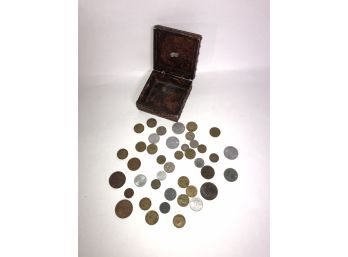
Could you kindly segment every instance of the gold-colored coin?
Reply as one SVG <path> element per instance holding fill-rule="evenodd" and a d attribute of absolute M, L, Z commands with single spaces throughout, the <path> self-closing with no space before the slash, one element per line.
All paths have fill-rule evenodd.
<path fill-rule="evenodd" d="M 207 147 L 203 144 L 200 144 L 197 149 L 198 149 L 198 152 L 203 153 L 205 153 L 207 151 Z"/>
<path fill-rule="evenodd" d="M 210 135 L 213 137 L 218 137 L 221 133 L 220 129 L 216 127 L 212 127 L 210 130 Z"/>
<path fill-rule="evenodd" d="M 157 124 L 157 123 L 156 119 L 152 118 L 151 118 L 147 120 L 147 126 L 151 128 L 155 127 Z"/>
<path fill-rule="evenodd" d="M 189 197 L 185 194 L 180 194 L 177 199 L 177 204 L 178 202 L 179 206 L 184 207 L 188 205 L 189 203 Z"/>
<path fill-rule="evenodd" d="M 153 189 L 158 189 L 161 185 L 161 184 L 160 180 L 156 179 L 154 179 L 153 181 L 152 179 L 151 186 Z"/>
<path fill-rule="evenodd" d="M 186 194 L 190 197 L 195 197 L 197 194 L 197 188 L 195 186 L 191 185 L 189 185 L 186 189 Z"/>
<path fill-rule="evenodd" d="M 182 159 L 184 155 L 182 151 L 177 151 L 174 153 L 174 157 L 178 160 L 181 160 Z"/>
<path fill-rule="evenodd" d="M 182 177 L 179 177 L 178 181 L 178 185 L 182 188 L 184 188 L 188 187 L 190 182 L 188 177 L 184 176 L 180 176 Z"/>
<path fill-rule="evenodd" d="M 180 228 L 184 227 L 184 226 L 186 222 L 185 217 L 183 215 L 179 214 L 177 215 L 175 215 L 173 219 L 173 223 L 175 227 Z"/>
<path fill-rule="evenodd" d="M 122 148 L 123 149 L 118 150 L 117 155 L 118 158 L 122 160 L 126 158 L 127 158 L 128 154 L 128 151 L 126 149 Z"/>
<path fill-rule="evenodd" d="M 213 163 L 218 162 L 219 158 L 219 156 L 215 153 L 211 153 L 213 154 L 210 154 L 209 158 L 211 162 L 215 162 Z"/>
<path fill-rule="evenodd" d="M 128 162 L 127 165 L 130 170 L 133 171 L 134 171 L 140 168 L 141 164 L 141 162 L 138 158 L 134 157 L 135 158 L 131 158 Z"/>
<path fill-rule="evenodd" d="M 141 141 L 139 142 L 135 145 L 135 149 L 139 152 L 141 152 L 145 151 L 146 147 L 146 146 L 145 142 Z"/>
<path fill-rule="evenodd" d="M 155 154 L 156 153 L 158 149 L 156 145 L 154 144 L 149 144 L 147 147 L 147 152 L 150 154 Z"/>
<path fill-rule="evenodd" d="M 191 149 L 186 150 L 185 153 L 186 158 L 191 159 L 195 158 L 196 154 L 195 150 L 190 148 Z"/>
<path fill-rule="evenodd" d="M 163 155 L 159 155 L 157 158 L 157 163 L 160 164 L 164 164 L 166 161 L 166 157 Z"/>
<path fill-rule="evenodd" d="M 134 127 L 134 131 L 137 133 L 142 133 L 144 130 L 144 125 L 140 123 L 136 124 Z"/>
<path fill-rule="evenodd" d="M 159 216 L 157 212 L 152 210 L 148 212 L 147 213 L 145 217 L 145 220 L 147 224 L 152 225 L 156 224 L 158 222 L 159 218 Z"/>
<path fill-rule="evenodd" d="M 195 122 L 191 121 L 189 122 L 188 122 L 186 126 L 187 130 L 192 132 L 196 131 L 198 126 L 197 125 Z"/>
<path fill-rule="evenodd" d="M 148 210 L 151 206 L 151 200 L 149 198 L 146 197 L 142 198 L 139 202 L 139 207 L 143 210 Z"/>

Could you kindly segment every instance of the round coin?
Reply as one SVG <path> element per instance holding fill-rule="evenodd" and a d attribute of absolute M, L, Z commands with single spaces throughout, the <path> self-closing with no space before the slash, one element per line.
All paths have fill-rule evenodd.
<path fill-rule="evenodd" d="M 116 215 L 120 218 L 126 218 L 130 216 L 133 210 L 133 206 L 131 202 L 129 200 L 123 199 L 117 203 L 115 207 L 115 211 Z"/>
<path fill-rule="evenodd" d="M 135 146 L 136 151 L 141 152 L 145 151 L 146 147 L 146 146 L 145 142 L 139 141 L 141 142 L 138 142 Z"/>
<path fill-rule="evenodd" d="M 159 142 L 160 138 L 158 134 L 154 133 L 153 133 L 149 135 L 148 139 L 150 143 L 155 144 Z"/>
<path fill-rule="evenodd" d="M 174 163 L 170 162 L 168 162 L 164 164 L 164 170 L 168 173 L 172 173 L 174 171 L 175 167 Z"/>
<path fill-rule="evenodd" d="M 147 147 L 147 152 L 152 155 L 156 153 L 158 149 L 156 145 L 154 144 L 149 144 Z"/>
<path fill-rule="evenodd" d="M 195 138 L 195 134 L 194 133 L 189 131 L 189 133 L 188 131 L 185 135 L 185 138 L 190 141 L 194 139 Z"/>
<path fill-rule="evenodd" d="M 134 127 L 134 131 L 137 133 L 142 133 L 144 130 L 144 125 L 140 123 L 136 124 Z"/>
<path fill-rule="evenodd" d="M 191 140 L 190 142 L 190 146 L 193 148 L 197 148 L 199 144 L 200 143 L 196 140 Z"/>
<path fill-rule="evenodd" d="M 164 164 L 166 160 L 166 157 L 163 155 L 159 155 L 156 160 L 157 160 L 157 163 L 160 164 Z"/>
<path fill-rule="evenodd" d="M 206 179 L 210 179 L 214 177 L 215 173 L 214 169 L 211 166 L 207 165 L 205 166 L 201 169 L 201 173 L 202 177 Z"/>
<path fill-rule="evenodd" d="M 200 192 L 203 198 L 207 200 L 211 200 L 215 199 L 218 193 L 218 190 L 214 183 L 208 182 L 207 182 L 203 184 L 200 189 Z"/>
<path fill-rule="evenodd" d="M 152 210 L 148 212 L 147 213 L 145 217 L 145 220 L 147 224 L 152 225 L 156 224 L 158 222 L 159 218 L 159 216 L 157 212 Z"/>
<path fill-rule="evenodd" d="M 189 149 L 189 145 L 188 144 L 184 144 L 181 146 L 181 150 L 185 152 L 185 151 Z"/>
<path fill-rule="evenodd" d="M 191 132 L 192 132 L 196 131 L 198 127 L 196 123 L 192 121 L 191 121 L 187 123 L 186 126 L 187 130 Z"/>
<path fill-rule="evenodd" d="M 127 165 L 129 169 L 129 170 L 134 171 L 140 168 L 141 164 L 141 162 L 138 158 L 134 157 L 135 158 L 131 158 L 128 162 Z"/>
<path fill-rule="evenodd" d="M 184 124 L 180 122 L 177 122 L 173 124 L 172 129 L 175 134 L 182 134 L 185 130 L 185 126 Z"/>
<path fill-rule="evenodd" d="M 185 155 L 187 159 L 191 159 L 195 158 L 196 155 L 195 150 L 190 148 L 191 149 L 189 149 L 185 151 Z"/>
<path fill-rule="evenodd" d="M 182 151 L 177 151 L 174 153 L 174 157 L 178 160 L 181 160 L 182 159 L 184 155 Z"/>
<path fill-rule="evenodd" d="M 157 126 L 156 133 L 160 136 L 162 136 L 166 134 L 167 130 L 164 126 L 159 126 L 158 128 Z"/>
<path fill-rule="evenodd" d="M 195 197 L 197 194 L 197 188 L 195 186 L 191 185 L 189 185 L 186 189 L 186 194 L 190 197 Z"/>
<path fill-rule="evenodd" d="M 196 197 L 191 199 L 190 200 L 190 204 L 189 202 L 190 208 L 194 211 L 200 211 L 203 207 L 203 202 L 200 198 Z"/>
<path fill-rule="evenodd" d="M 109 178 L 109 182 L 110 186 L 114 188 L 118 188 L 122 187 L 125 183 L 126 179 L 126 177 L 123 172 L 119 171 L 112 173 L 110 177 Z"/>
<path fill-rule="evenodd" d="M 127 158 L 128 155 L 128 151 L 126 149 L 122 148 L 123 149 L 118 150 L 117 155 L 118 158 L 122 160 Z"/>
<path fill-rule="evenodd" d="M 165 190 L 164 195 L 167 200 L 170 201 L 174 200 L 176 197 L 176 193 L 175 189 L 171 188 L 169 188 Z"/>
<path fill-rule="evenodd" d="M 124 196 L 127 198 L 131 198 L 134 194 L 134 190 L 131 188 L 127 188 L 124 192 Z"/>
<path fill-rule="evenodd" d="M 142 198 L 139 202 L 139 207 L 143 210 L 148 210 L 151 206 L 151 200 L 149 198 L 146 197 Z"/>
<path fill-rule="evenodd" d="M 212 127 L 214 128 L 211 128 L 209 132 L 212 137 L 218 137 L 221 133 L 220 129 L 216 127 Z"/>
<path fill-rule="evenodd" d="M 169 212 L 170 210 L 170 204 L 167 202 L 162 202 L 159 207 L 161 213 L 165 214 Z"/>
<path fill-rule="evenodd" d="M 156 119 L 152 118 L 151 118 L 146 121 L 148 122 L 146 122 L 148 127 L 152 128 L 156 126 L 157 124 L 157 123 Z"/>
<path fill-rule="evenodd" d="M 198 168 L 202 168 L 203 167 L 205 162 L 204 161 L 202 158 L 196 158 L 194 161 L 195 166 Z"/>
<path fill-rule="evenodd" d="M 184 188 L 188 187 L 190 182 L 188 177 L 184 176 L 180 176 L 182 177 L 179 177 L 178 182 L 179 187 Z"/>
<path fill-rule="evenodd" d="M 200 144 L 197 149 L 199 151 L 197 152 L 204 153 L 208 150 L 207 149 L 206 146 L 204 144 Z"/>
<path fill-rule="evenodd" d="M 151 186 L 153 189 L 157 189 L 160 188 L 161 184 L 160 180 L 156 179 L 155 179 L 151 181 Z"/>
<path fill-rule="evenodd" d="M 172 136 L 168 138 L 167 137 L 166 144 L 169 149 L 174 149 L 178 147 L 180 142 L 179 143 L 179 139 L 177 137 L 173 136 Z"/>
<path fill-rule="evenodd" d="M 162 181 L 166 178 L 166 174 L 168 174 L 164 171 L 159 171 L 156 175 L 157 179 L 161 181 Z"/>
<path fill-rule="evenodd" d="M 177 203 L 180 205 L 178 206 L 185 207 L 189 204 L 189 197 L 185 194 L 180 194 L 177 199 Z"/>
<path fill-rule="evenodd" d="M 235 147 L 231 146 L 229 146 L 224 149 L 224 154 L 227 159 L 233 160 L 237 158 L 238 156 L 238 151 Z"/>
<path fill-rule="evenodd" d="M 180 228 L 184 227 L 186 222 L 185 217 L 183 215 L 179 214 L 177 215 L 175 215 L 173 219 L 173 223 L 175 227 Z"/>
<path fill-rule="evenodd" d="M 215 163 L 218 162 L 219 158 L 219 156 L 215 153 L 211 153 L 213 154 L 210 154 L 209 158 L 211 162 Z"/>
<path fill-rule="evenodd" d="M 224 172 L 224 176 L 227 181 L 232 182 L 236 181 L 238 177 L 238 174 L 236 170 L 232 168 L 227 168 Z"/>
<path fill-rule="evenodd" d="M 141 187 L 145 185 L 147 181 L 147 179 L 145 175 L 141 174 L 137 175 L 134 179 L 134 184 L 139 187 Z"/>

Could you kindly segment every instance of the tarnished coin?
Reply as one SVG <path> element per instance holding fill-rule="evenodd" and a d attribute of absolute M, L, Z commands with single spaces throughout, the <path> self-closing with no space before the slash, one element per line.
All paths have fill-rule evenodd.
<path fill-rule="evenodd" d="M 168 173 L 170 173 L 174 171 L 175 170 L 175 166 L 174 163 L 170 162 L 168 162 L 164 164 L 164 170 Z"/>
<path fill-rule="evenodd" d="M 149 135 L 148 139 L 150 143 L 155 144 L 159 142 L 160 138 L 158 134 L 154 133 L 153 133 Z"/>
<path fill-rule="evenodd" d="M 152 210 L 148 212 L 147 213 L 145 217 L 145 220 L 147 224 L 152 225 L 156 224 L 158 222 L 159 218 L 159 216 L 157 212 L 153 210 Z"/>
<path fill-rule="evenodd" d="M 170 210 L 170 204 L 167 202 L 162 202 L 159 207 L 159 208 L 161 212 L 161 213 L 165 214 L 169 212 Z"/>
<path fill-rule="evenodd" d="M 186 188 L 189 184 L 190 183 L 189 178 L 185 176 L 180 176 L 182 177 L 179 177 L 178 181 L 178 185 L 182 188 Z"/>
<path fill-rule="evenodd" d="M 139 152 L 141 152 L 145 151 L 146 147 L 146 146 L 145 142 L 139 141 L 141 142 L 139 142 L 135 145 L 135 149 Z"/>
<path fill-rule="evenodd" d="M 155 127 L 157 124 L 157 123 L 156 119 L 152 118 L 151 118 L 147 120 L 147 126 L 151 128 Z"/>
<path fill-rule="evenodd" d="M 155 179 L 151 181 L 151 186 L 153 189 L 157 189 L 160 188 L 161 184 L 160 180 L 156 179 Z"/>
<path fill-rule="evenodd" d="M 191 199 L 190 200 L 190 208 L 194 211 L 200 211 L 203 207 L 203 202 L 200 198 L 196 197 Z"/>
<path fill-rule="evenodd" d="M 218 190 L 214 183 L 208 182 L 207 182 L 203 184 L 200 189 L 200 192 L 203 198 L 207 200 L 211 200 L 215 199 L 218 194 Z"/>
<path fill-rule="evenodd" d="M 126 177 L 123 172 L 119 171 L 112 173 L 111 176 L 109 178 L 109 182 L 110 186 L 114 188 L 118 188 L 122 187 L 125 183 L 126 179 Z"/>
<path fill-rule="evenodd" d="M 218 162 L 219 158 L 219 156 L 215 153 L 211 153 L 213 154 L 210 154 L 209 158 L 211 162 L 215 163 Z"/>
<path fill-rule="evenodd" d="M 184 155 L 182 151 L 177 151 L 174 153 L 174 157 L 178 160 L 181 160 L 182 159 Z"/>
<path fill-rule="evenodd" d="M 169 188 L 165 190 L 164 195 L 167 200 L 170 201 L 174 200 L 176 197 L 176 193 L 175 189 L 171 188 Z"/>
<path fill-rule="evenodd" d="M 205 166 L 201 169 L 201 173 L 202 177 L 204 177 L 206 179 L 210 179 L 214 177 L 215 173 L 214 169 L 211 166 L 207 165 Z"/>
<path fill-rule="evenodd" d="M 221 133 L 220 129 L 216 127 L 212 127 L 209 132 L 212 137 L 218 137 Z"/>
<path fill-rule="evenodd" d="M 174 149 L 178 147 L 180 142 L 179 143 L 179 139 L 177 137 L 173 136 L 172 136 L 168 138 L 167 137 L 166 144 L 169 149 Z"/>
<path fill-rule="evenodd" d="M 175 215 L 173 219 L 173 223 L 175 227 L 180 228 L 184 227 L 186 222 L 185 217 L 183 215 L 179 214 L 177 215 Z"/>
<path fill-rule="evenodd" d="M 198 127 L 196 123 L 192 121 L 191 121 L 187 123 L 186 126 L 187 130 L 191 132 L 192 132 L 196 131 Z"/>
<path fill-rule="evenodd" d="M 140 168 L 141 164 L 141 162 L 138 158 L 134 157 L 135 158 L 131 158 L 128 162 L 127 165 L 129 169 L 129 170 L 134 171 Z"/>
<path fill-rule="evenodd" d="M 134 190 L 131 188 L 127 188 L 124 192 L 124 196 L 127 198 L 131 198 L 134 194 Z"/>
<path fill-rule="evenodd" d="M 181 150 L 185 152 L 185 151 L 189 149 L 189 145 L 188 144 L 184 144 L 181 146 Z"/>
<path fill-rule="evenodd" d="M 191 185 L 189 185 L 186 189 L 186 194 L 190 197 L 195 197 L 197 194 L 197 188 L 195 186 Z"/>
<path fill-rule="evenodd" d="M 126 149 L 122 148 L 123 149 L 118 150 L 117 155 L 118 158 L 122 160 L 127 158 L 128 155 L 128 151 Z"/>
<path fill-rule="evenodd" d="M 238 177 L 238 174 L 236 170 L 232 168 L 227 168 L 224 172 L 224 176 L 227 181 L 232 182 L 236 181 Z"/>
<path fill-rule="evenodd" d="M 157 158 L 157 163 L 160 164 L 164 164 L 166 160 L 166 157 L 163 155 L 159 155 Z"/>
<path fill-rule="evenodd" d="M 190 148 L 191 149 L 189 149 L 185 151 L 185 155 L 187 159 L 191 159 L 195 158 L 196 154 L 195 150 Z"/>
<path fill-rule="evenodd" d="M 179 206 L 184 207 L 188 205 L 189 203 L 189 197 L 185 194 L 180 194 L 177 199 L 177 204 L 178 202 Z"/>
<path fill-rule="evenodd" d="M 129 200 L 123 199 L 117 203 L 115 207 L 115 211 L 116 215 L 120 218 L 126 218 L 130 216 L 133 210 L 133 206 L 131 202 Z"/>
<path fill-rule="evenodd" d="M 156 145 L 154 144 L 149 144 L 147 147 L 147 151 L 148 153 L 153 155 L 154 154 L 156 153 L 158 149 Z"/>
<path fill-rule="evenodd" d="M 138 174 L 134 179 L 134 184 L 139 187 L 141 187 L 145 185 L 147 181 L 147 180 L 146 176 L 142 174 Z"/>
<path fill-rule="evenodd" d="M 139 202 L 139 207 L 143 210 L 148 210 L 151 206 L 151 200 L 149 198 L 146 197 L 142 198 Z"/>
<path fill-rule="evenodd" d="M 194 161 L 195 166 L 199 168 L 202 168 L 203 167 L 205 162 L 204 161 L 202 158 L 196 158 Z"/>
<path fill-rule="evenodd" d="M 199 144 L 200 143 L 196 140 L 191 140 L 190 142 L 190 146 L 193 148 L 197 148 Z"/>
<path fill-rule="evenodd" d="M 231 146 L 229 146 L 224 149 L 224 154 L 227 159 L 233 160 L 237 158 L 238 156 L 238 151 L 235 147 Z"/>
<path fill-rule="evenodd" d="M 134 127 L 134 131 L 137 133 L 142 133 L 144 130 L 144 125 L 140 123 L 136 124 Z"/>
<path fill-rule="evenodd" d="M 185 135 L 185 138 L 190 141 L 194 139 L 195 138 L 195 134 L 194 133 L 189 131 L 189 133 L 188 131 Z"/>
<path fill-rule="evenodd" d="M 173 124 L 172 129 L 175 134 L 182 134 L 185 130 L 185 126 L 184 124 L 180 122 L 177 122 Z"/>
<path fill-rule="evenodd" d="M 204 144 L 200 144 L 197 149 L 199 151 L 197 152 L 204 153 L 208 150 L 207 149 L 206 146 Z"/>
<path fill-rule="evenodd" d="M 168 174 L 164 171 L 159 171 L 156 175 L 157 179 L 161 181 L 162 181 L 166 178 L 166 174 Z"/>
<path fill-rule="evenodd" d="M 159 126 L 158 128 L 157 126 L 156 133 L 160 136 L 162 136 L 166 134 L 167 130 L 164 126 Z"/>

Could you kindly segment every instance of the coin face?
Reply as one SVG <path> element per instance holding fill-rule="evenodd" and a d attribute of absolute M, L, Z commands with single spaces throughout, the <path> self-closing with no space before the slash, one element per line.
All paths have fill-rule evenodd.
<path fill-rule="evenodd" d="M 157 125 L 157 121 L 153 118 L 151 118 L 147 120 L 147 126 L 151 128 L 155 127 Z"/>
<path fill-rule="evenodd" d="M 211 200 L 215 199 L 218 193 L 218 190 L 214 183 L 208 182 L 207 182 L 203 184 L 200 189 L 200 192 L 203 198 L 207 200 Z"/>
<path fill-rule="evenodd" d="M 168 162 L 164 164 L 164 170 L 168 173 L 170 173 L 174 171 L 175 170 L 175 166 L 174 163 L 170 162 Z"/>
<path fill-rule="evenodd" d="M 197 149 L 199 151 L 197 152 L 204 153 L 208 150 L 207 149 L 206 146 L 204 144 L 200 144 Z"/>
<path fill-rule="evenodd" d="M 182 188 L 184 188 L 188 187 L 190 182 L 188 177 L 184 176 L 180 176 L 182 177 L 179 177 L 178 181 L 178 185 Z"/>
<path fill-rule="evenodd" d="M 157 163 L 160 164 L 164 164 L 166 160 L 166 157 L 163 155 L 159 155 L 157 158 Z"/>
<path fill-rule="evenodd" d="M 172 136 L 168 138 L 167 137 L 166 144 L 169 149 L 174 149 L 178 147 L 180 142 L 179 143 L 179 139 L 177 137 L 173 136 Z"/>
<path fill-rule="evenodd" d="M 145 175 L 141 174 L 137 175 L 134 179 L 134 184 L 139 187 L 141 187 L 145 185 L 147 181 L 147 179 Z"/>
<path fill-rule="evenodd" d="M 122 148 L 123 149 L 118 150 L 117 155 L 118 158 L 122 160 L 127 158 L 128 155 L 128 151 L 126 149 Z"/>
<path fill-rule="evenodd" d="M 220 129 L 216 127 L 212 127 L 209 132 L 212 137 L 218 137 L 221 133 Z"/>
<path fill-rule="evenodd" d="M 189 133 L 188 131 L 185 135 L 185 138 L 190 141 L 194 139 L 195 138 L 195 134 L 194 133 L 189 131 Z"/>
<path fill-rule="evenodd" d="M 187 130 L 191 132 L 192 132 L 196 131 L 198 127 L 196 123 L 192 121 L 191 121 L 187 123 L 186 126 Z"/>
<path fill-rule="evenodd" d="M 134 171 L 140 168 L 141 164 L 140 160 L 138 158 L 134 157 L 135 158 L 131 158 L 128 162 L 127 165 L 129 169 L 129 170 Z"/>
<path fill-rule="evenodd" d="M 237 158 L 238 156 L 238 151 L 235 147 L 231 146 L 229 146 L 224 149 L 224 154 L 227 159 L 233 160 Z"/>
<path fill-rule="evenodd" d="M 160 138 L 158 134 L 154 133 L 153 133 L 149 135 L 148 139 L 150 143 L 155 144 L 159 142 Z"/>
<path fill-rule="evenodd" d="M 190 197 L 195 197 L 197 194 L 197 188 L 195 186 L 191 185 L 189 185 L 186 189 L 186 194 Z"/>
<path fill-rule="evenodd" d="M 178 160 L 181 160 L 182 159 L 184 155 L 182 151 L 177 151 L 174 153 L 174 157 Z"/>
<path fill-rule="evenodd" d="M 203 202 L 200 198 L 196 197 L 195 197 L 191 199 L 190 200 L 190 204 L 189 202 L 190 208 L 194 211 L 200 211 L 203 207 Z"/>
<path fill-rule="evenodd" d="M 175 134 L 182 134 L 185 130 L 185 126 L 184 124 L 180 122 L 177 122 L 173 124 L 172 129 Z"/>
<path fill-rule="evenodd" d="M 202 177 L 204 177 L 206 179 L 210 179 L 214 177 L 215 173 L 214 169 L 211 166 L 207 165 L 205 166 L 201 169 L 201 173 Z"/>
<path fill-rule="evenodd" d="M 124 196 L 127 198 L 131 198 L 134 194 L 134 190 L 131 188 L 127 188 L 124 192 Z"/>
<path fill-rule="evenodd" d="M 157 126 L 156 133 L 160 136 L 162 136 L 166 134 L 167 130 L 164 126 L 159 126 L 158 128 Z"/>
<path fill-rule="evenodd" d="M 145 142 L 139 141 L 141 142 L 139 142 L 135 145 L 135 149 L 139 152 L 141 152 L 145 151 L 146 147 L 146 146 Z"/>
<path fill-rule="evenodd" d="M 181 150 L 185 152 L 185 151 L 189 149 L 189 145 L 188 144 L 184 144 L 181 146 Z"/>
<path fill-rule="evenodd" d="M 189 197 L 185 194 L 180 194 L 177 199 L 177 204 L 178 202 L 179 206 L 184 207 L 188 205 L 189 203 Z"/>
<path fill-rule="evenodd" d="M 180 228 L 184 227 L 186 222 L 185 217 L 183 215 L 179 214 L 177 215 L 175 215 L 173 219 L 173 223 L 175 227 Z"/>
<path fill-rule="evenodd" d="M 169 188 L 165 190 L 164 195 L 167 200 L 170 201 L 174 200 L 176 197 L 176 193 L 175 189 L 171 188 Z"/>
<path fill-rule="evenodd" d="M 152 225 L 156 224 L 158 222 L 159 218 L 159 216 L 157 212 L 153 210 L 152 210 L 148 212 L 147 213 L 145 217 L 145 220 L 147 224 Z"/>
<path fill-rule="evenodd" d="M 148 210 L 151 206 L 151 200 L 149 198 L 146 197 L 142 198 L 139 202 L 139 207 L 143 210 Z"/>
<path fill-rule="evenodd" d="M 156 153 L 158 149 L 156 145 L 154 144 L 149 144 L 147 147 L 147 152 L 152 155 Z"/>
<path fill-rule="evenodd" d="M 202 158 L 196 158 L 194 161 L 194 165 L 198 168 L 202 168 L 203 167 L 205 162 L 204 161 Z"/>
<path fill-rule="evenodd" d="M 160 188 L 161 184 L 160 180 L 156 179 L 155 179 L 151 181 L 151 186 L 153 189 L 157 189 Z"/>
<path fill-rule="evenodd" d="M 210 154 L 209 158 L 211 162 L 215 163 L 218 162 L 219 158 L 219 156 L 215 153 L 211 153 L 213 154 Z"/>
<path fill-rule="evenodd" d="M 167 202 L 162 202 L 159 207 L 161 213 L 165 214 L 169 212 L 170 210 L 170 204 Z"/>
<path fill-rule="evenodd" d="M 122 187 L 125 183 L 126 179 L 126 177 L 123 172 L 119 171 L 112 173 L 110 177 L 109 178 L 109 182 L 110 186 L 114 188 L 118 188 Z"/>
<path fill-rule="evenodd" d="M 166 176 L 167 173 L 164 171 L 159 171 L 156 175 L 157 179 L 161 181 L 165 180 Z"/>
<path fill-rule="evenodd" d="M 199 144 L 197 140 L 191 140 L 190 142 L 190 146 L 193 148 L 197 148 Z"/>
<path fill-rule="evenodd" d="M 238 174 L 236 170 L 232 168 L 227 168 L 224 172 L 224 176 L 227 181 L 232 182 L 236 181 L 238 177 Z"/>
<path fill-rule="evenodd" d="M 116 204 L 115 208 L 115 212 L 117 216 L 117 217 L 122 218 L 126 218 L 130 216 L 133 210 L 133 206 L 131 202 L 129 200 L 123 199 Z"/>
<path fill-rule="evenodd" d="M 191 159 L 195 158 L 196 155 L 195 150 L 190 148 L 191 149 L 189 149 L 185 151 L 185 155 L 187 159 Z"/>
<path fill-rule="evenodd" d="M 144 130 L 144 125 L 140 123 L 136 124 L 134 127 L 134 131 L 137 133 L 142 133 Z"/>

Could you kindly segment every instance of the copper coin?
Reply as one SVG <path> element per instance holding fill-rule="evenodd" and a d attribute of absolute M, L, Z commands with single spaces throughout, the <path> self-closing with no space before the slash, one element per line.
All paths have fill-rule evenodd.
<path fill-rule="evenodd" d="M 148 212 L 147 213 L 145 217 L 145 220 L 147 224 L 152 225 L 156 224 L 158 222 L 159 218 L 159 216 L 157 212 L 152 210 Z"/>
<path fill-rule="evenodd" d="M 146 122 L 148 127 L 152 128 L 156 126 L 157 124 L 157 123 L 156 119 L 152 118 L 151 118 L 146 121 L 148 122 Z"/>
<path fill-rule="evenodd" d="M 156 145 L 154 144 L 149 144 L 147 147 L 147 151 L 148 153 L 153 155 L 154 154 L 156 153 L 158 149 Z"/>
<path fill-rule="evenodd" d="M 184 144 L 181 146 L 181 150 L 185 152 L 185 151 L 189 149 L 189 145 L 188 144 Z"/>
<path fill-rule="evenodd" d="M 178 185 L 182 188 L 184 188 L 188 187 L 189 183 L 190 183 L 189 178 L 185 176 L 180 176 L 182 177 L 179 177 L 178 181 Z"/>
<path fill-rule="evenodd" d="M 196 140 L 191 140 L 190 143 L 190 147 L 195 148 L 197 148 L 199 144 L 200 143 Z"/>
<path fill-rule="evenodd" d="M 114 188 L 118 188 L 122 187 L 125 183 L 126 179 L 126 177 L 123 172 L 119 171 L 112 173 L 111 176 L 109 178 L 109 182 L 110 186 Z"/>
<path fill-rule="evenodd" d="M 195 186 L 191 185 L 189 185 L 186 189 L 186 194 L 190 197 L 195 197 L 197 194 L 197 188 Z"/>
<path fill-rule="evenodd" d="M 220 129 L 216 127 L 212 127 L 209 132 L 212 137 L 218 137 L 221 133 Z"/>
<path fill-rule="evenodd" d="M 117 155 L 118 158 L 122 160 L 127 158 L 128 155 L 128 151 L 126 149 L 122 148 L 123 149 L 118 150 Z"/>
<path fill-rule="evenodd" d="M 131 188 L 127 188 L 124 192 L 124 196 L 127 198 L 131 198 L 134 194 L 134 190 Z"/>
<path fill-rule="evenodd" d="M 167 130 L 164 126 L 159 126 L 158 128 L 157 126 L 156 133 L 160 136 L 162 136 L 166 134 Z"/>
<path fill-rule="evenodd" d="M 192 121 L 191 121 L 187 123 L 186 126 L 187 130 L 192 132 L 196 131 L 198 127 L 196 123 Z"/>
<path fill-rule="evenodd" d="M 185 138 L 190 141 L 194 139 L 195 138 L 195 134 L 194 133 L 189 131 L 189 133 L 188 131 L 185 135 Z"/>
<path fill-rule="evenodd" d="M 115 211 L 116 215 L 120 218 L 126 218 L 130 216 L 133 210 L 133 206 L 131 202 L 128 200 L 124 199 L 120 201 L 116 204 Z"/>
<path fill-rule="evenodd" d="M 219 156 L 215 153 L 211 153 L 213 154 L 210 154 L 209 158 L 211 162 L 214 162 L 215 163 L 219 161 Z"/>
<path fill-rule="evenodd" d="M 156 179 L 154 179 L 153 181 L 152 179 L 151 186 L 153 189 L 157 189 L 160 188 L 161 184 L 160 180 Z"/>
<path fill-rule="evenodd" d="M 218 194 L 218 190 L 214 183 L 208 182 L 207 182 L 203 184 L 200 189 L 200 192 L 203 198 L 207 200 L 211 200 L 215 199 Z"/>
<path fill-rule="evenodd" d="M 140 123 L 136 124 L 134 127 L 134 131 L 137 133 L 142 133 L 144 130 L 144 125 Z"/>
<path fill-rule="evenodd" d="M 205 166 L 201 169 L 201 173 L 202 177 L 204 177 L 206 179 L 210 179 L 214 177 L 215 173 L 214 169 L 211 166 L 207 165 Z"/>
<path fill-rule="evenodd" d="M 186 222 L 185 217 L 183 215 L 179 214 L 177 215 L 175 215 L 173 219 L 173 223 L 175 227 L 180 228 L 184 227 Z"/>
<path fill-rule="evenodd" d="M 180 205 L 178 206 L 185 207 L 189 204 L 189 197 L 185 194 L 180 194 L 177 199 L 177 203 Z"/>
<path fill-rule="evenodd" d="M 191 159 L 195 158 L 196 155 L 195 150 L 190 148 L 191 149 L 189 149 L 185 151 L 185 155 L 187 159 Z"/>
<path fill-rule="evenodd" d="M 164 164 L 166 161 L 166 157 L 163 155 L 159 155 L 156 160 L 157 160 L 157 163 L 160 164 Z"/>
<path fill-rule="evenodd" d="M 141 162 L 138 158 L 134 157 L 135 158 L 131 158 L 128 162 L 127 165 L 130 170 L 133 171 L 134 171 L 140 168 L 141 164 Z"/>
<path fill-rule="evenodd" d="M 139 152 L 141 152 L 145 151 L 146 147 L 146 146 L 145 142 L 139 141 L 141 142 L 139 142 L 135 145 L 135 149 Z"/>
<path fill-rule="evenodd" d="M 142 198 L 139 202 L 139 207 L 143 210 L 148 210 L 151 206 L 151 200 L 149 198 L 146 197 Z"/>
<path fill-rule="evenodd" d="M 178 160 L 181 160 L 182 159 L 184 155 L 182 151 L 177 151 L 174 153 L 174 157 Z"/>
<path fill-rule="evenodd" d="M 200 144 L 197 149 L 199 151 L 197 152 L 204 153 L 208 150 L 207 149 L 206 146 L 204 144 Z"/>

